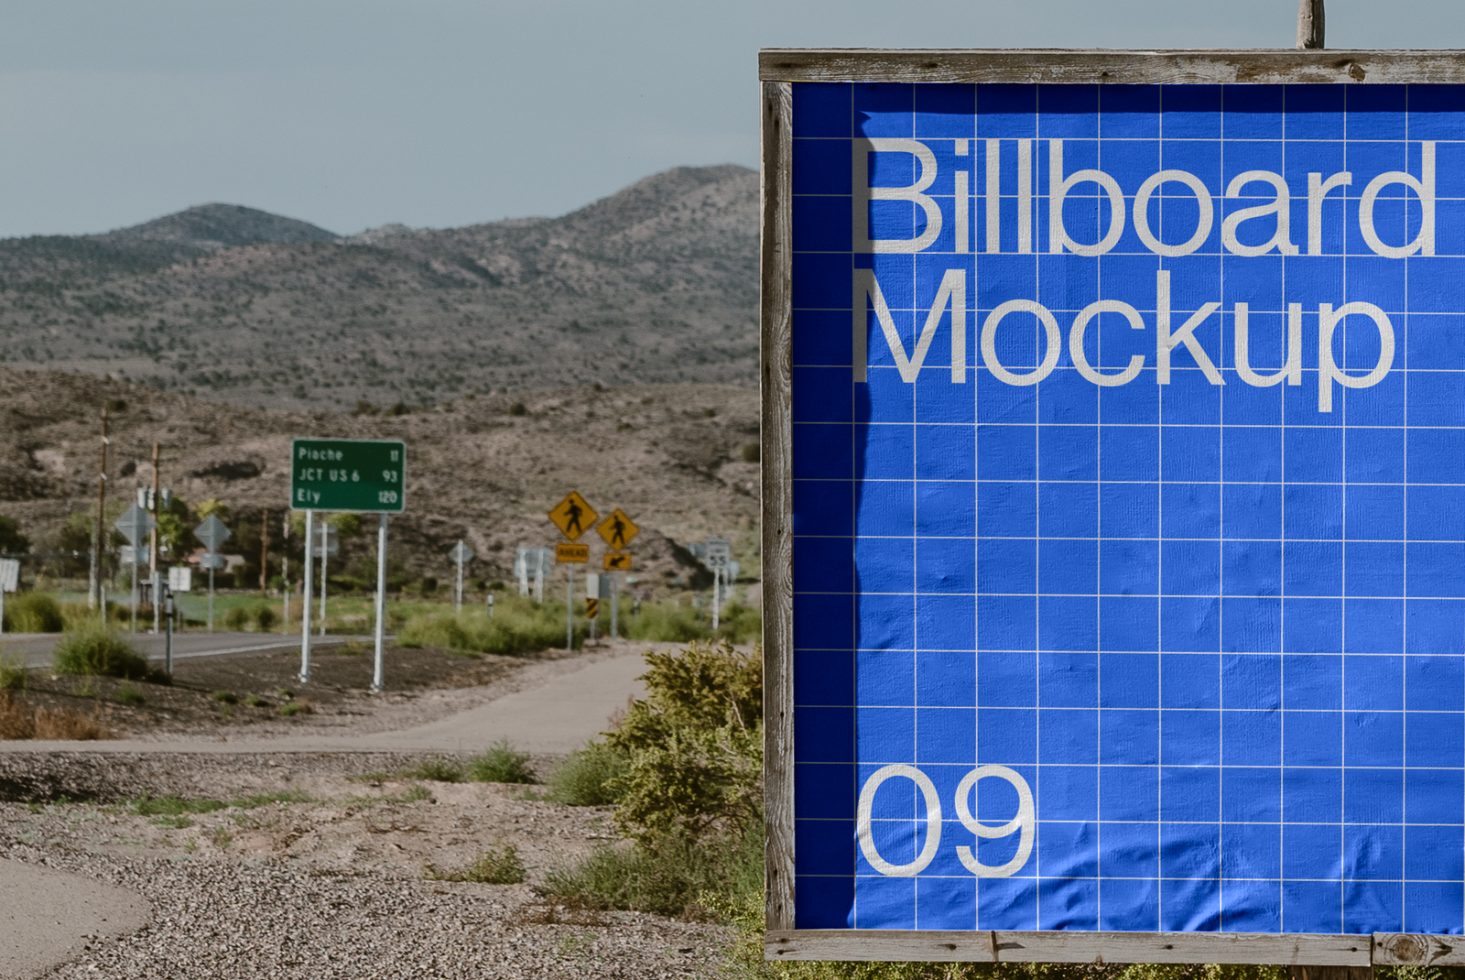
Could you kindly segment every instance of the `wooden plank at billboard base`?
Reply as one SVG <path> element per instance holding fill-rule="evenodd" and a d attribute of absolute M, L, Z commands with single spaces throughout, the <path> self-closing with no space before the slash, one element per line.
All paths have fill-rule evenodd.
<path fill-rule="evenodd" d="M 793 647 L 792 508 L 791 482 L 785 478 L 791 462 L 791 331 L 792 311 L 791 215 L 792 91 L 788 83 L 766 82 L 762 87 L 761 331 L 761 461 L 763 589 L 766 924 L 769 930 L 791 929 L 794 925 L 793 688 L 791 653 Z"/>
<path fill-rule="evenodd" d="M 1417 966 L 1458 967 L 1465 966 L 1465 936 L 1377 933 L 1374 936 L 1374 956 L 1373 961 L 1376 966 Z"/>
<path fill-rule="evenodd" d="M 1371 936 L 1345 935 L 1190 933 L 1039 932 L 854 930 L 769 930 L 764 949 L 769 960 L 911 961 L 1008 963 L 1025 962 L 1112 963 L 1211 963 L 1370 967 L 1373 941 Z"/>
<path fill-rule="evenodd" d="M 1382 84 L 1456 84 L 1465 82 L 1465 61 L 1454 51 L 1234 50 L 1176 51 L 970 50 L 763 49 L 759 55 L 759 80 L 798 82 L 849 81 L 911 83 L 955 83 L 980 82 L 1032 84 L 1036 81 L 1070 84 L 1302 84 L 1357 83 Z"/>

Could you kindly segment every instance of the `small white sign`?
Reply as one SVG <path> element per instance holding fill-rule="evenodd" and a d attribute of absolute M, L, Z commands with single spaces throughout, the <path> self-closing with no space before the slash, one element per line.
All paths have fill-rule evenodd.
<path fill-rule="evenodd" d="M 0 559 L 0 591 L 12 594 L 18 590 L 20 562 L 15 559 Z"/>
<path fill-rule="evenodd" d="M 186 566 L 173 566 L 168 569 L 168 585 L 171 592 L 191 592 L 192 569 Z"/>
<path fill-rule="evenodd" d="M 134 565 L 140 566 L 149 564 L 150 552 L 148 546 L 138 547 L 131 545 L 124 545 L 119 548 L 119 561 L 123 566 Z"/>
<path fill-rule="evenodd" d="M 474 559 L 475 554 L 471 548 L 463 541 L 460 539 L 450 553 L 450 557 L 456 562 L 465 563 L 470 562 Z"/>

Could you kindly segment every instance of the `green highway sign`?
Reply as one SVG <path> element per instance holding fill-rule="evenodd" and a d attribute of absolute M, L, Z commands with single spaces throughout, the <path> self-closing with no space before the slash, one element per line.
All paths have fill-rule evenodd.
<path fill-rule="evenodd" d="M 362 512 L 403 512 L 405 502 L 405 443 L 398 441 L 296 438 L 291 445 L 291 509 Z"/>

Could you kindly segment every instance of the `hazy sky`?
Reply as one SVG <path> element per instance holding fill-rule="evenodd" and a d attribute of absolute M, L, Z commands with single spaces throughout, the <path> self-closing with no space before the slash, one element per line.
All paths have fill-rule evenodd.
<path fill-rule="evenodd" d="M 756 51 L 762 46 L 1009 47 L 1290 47 L 1295 31 L 1295 0 L 781 0 L 709 3 L 692 0 L 247 0 L 0 0 L 0 236 L 106 230 L 210 200 L 242 203 L 298 217 L 344 233 L 387 222 L 444 227 L 509 216 L 562 213 L 660 169 L 682 164 L 757 161 Z M 1329 0 L 1329 47 L 1465 47 L 1465 3 L 1460 0 Z"/>

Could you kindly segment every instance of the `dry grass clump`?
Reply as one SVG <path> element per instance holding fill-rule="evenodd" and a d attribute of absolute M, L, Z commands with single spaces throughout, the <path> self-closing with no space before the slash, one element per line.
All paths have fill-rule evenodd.
<path fill-rule="evenodd" d="M 110 734 L 96 714 L 85 714 L 65 708 L 33 707 L 5 692 L 0 692 L 0 740 L 68 740 L 83 741 L 109 738 Z"/>

